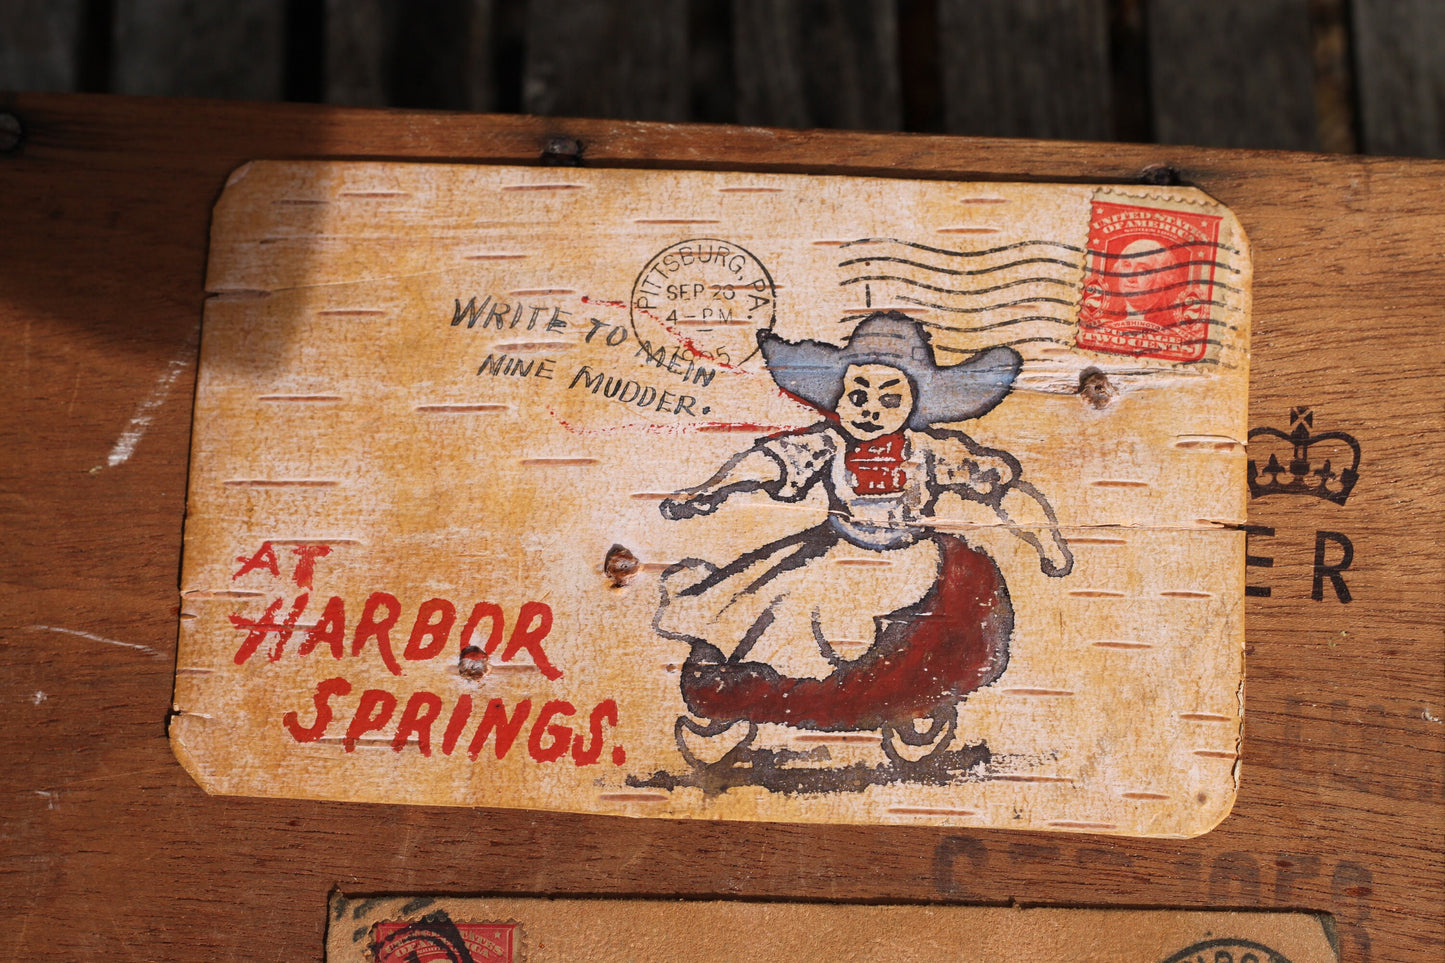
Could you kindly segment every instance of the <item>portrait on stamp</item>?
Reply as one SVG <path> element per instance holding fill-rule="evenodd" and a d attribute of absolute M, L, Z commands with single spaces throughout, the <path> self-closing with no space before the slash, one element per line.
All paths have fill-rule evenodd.
<path fill-rule="evenodd" d="M 1110 353 L 1190 363 L 1217 354 L 1209 349 L 1221 343 L 1212 327 L 1221 323 L 1214 320 L 1214 289 L 1223 282 L 1215 277 L 1220 267 L 1218 241 L 1220 215 L 1153 208 L 1140 205 L 1097 201 L 1092 205 L 1088 271 L 1079 310 L 1079 346 Z"/>

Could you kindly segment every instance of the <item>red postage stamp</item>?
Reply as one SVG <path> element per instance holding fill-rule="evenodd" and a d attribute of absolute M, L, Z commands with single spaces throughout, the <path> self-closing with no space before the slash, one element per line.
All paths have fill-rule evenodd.
<path fill-rule="evenodd" d="M 1219 340 L 1211 335 L 1220 216 L 1172 209 L 1094 201 L 1092 205 L 1087 268 L 1079 314 L 1077 346 L 1089 350 L 1178 362 L 1194 362 L 1205 358 L 1211 344 Z"/>
<path fill-rule="evenodd" d="M 453 922 L 444 911 L 413 921 L 402 920 L 376 923 L 372 936 L 372 959 L 377 963 L 513 963 L 516 944 L 517 923 L 495 923 Z"/>

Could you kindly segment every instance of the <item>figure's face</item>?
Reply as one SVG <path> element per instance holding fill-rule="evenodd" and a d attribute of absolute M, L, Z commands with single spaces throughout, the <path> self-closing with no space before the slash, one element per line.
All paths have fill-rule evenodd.
<path fill-rule="evenodd" d="M 1140 310 L 1162 304 L 1169 304 L 1180 297 L 1179 289 L 1174 287 L 1181 279 L 1179 270 L 1168 270 L 1177 267 L 1178 261 L 1173 251 L 1161 250 L 1161 243 L 1150 240 L 1136 240 L 1127 245 L 1121 253 L 1116 269 L 1121 275 L 1116 279 L 1120 291 L 1133 307 Z"/>
<path fill-rule="evenodd" d="M 842 394 L 836 406 L 841 428 L 858 441 L 869 441 L 900 430 L 907 421 L 913 410 L 915 400 L 912 385 L 902 370 L 881 364 L 849 365 L 844 374 Z"/>

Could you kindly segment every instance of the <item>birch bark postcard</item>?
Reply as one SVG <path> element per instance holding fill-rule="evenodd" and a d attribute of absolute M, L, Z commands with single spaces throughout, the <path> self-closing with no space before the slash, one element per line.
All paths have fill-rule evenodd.
<path fill-rule="evenodd" d="M 1027 961 L 1088 960 L 1128 963 L 1339 963 L 1333 920 L 1323 914 L 1294 912 L 1041 908 L 951 905 L 928 906 L 631 899 L 483 898 L 413 895 L 352 897 L 331 894 L 325 950 L 327 963 L 508 963 L 589 960 L 594 961 L 726 963 L 761 958 L 784 963 L 833 963 L 841 956 L 854 963 L 1008 959 Z"/>
<path fill-rule="evenodd" d="M 1251 270 L 1247 238 L 1229 210 L 1193 188 L 979 183 L 771 174 L 334 162 L 255 162 L 234 173 L 215 210 L 193 438 L 172 745 L 207 792 L 682 818 L 997 827 L 1171 837 L 1202 834 L 1228 815 L 1237 788 L 1242 715 L 1246 404 Z"/>

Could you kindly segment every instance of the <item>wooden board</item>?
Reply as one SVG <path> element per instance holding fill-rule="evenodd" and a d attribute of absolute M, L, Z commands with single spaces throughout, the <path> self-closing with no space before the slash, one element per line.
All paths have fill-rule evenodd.
<path fill-rule="evenodd" d="M 536 0 L 526 5 L 526 54 L 521 77 L 522 109 L 530 113 L 622 117 L 629 119 L 674 121 L 687 120 L 689 102 L 688 5 L 664 0 L 628 0 L 624 2 L 575 4 L 550 0 Z"/>
<path fill-rule="evenodd" d="M 0 87 L 19 90 L 125 91 L 221 97 L 268 97 L 367 106 L 516 111 L 555 115 L 923 131 L 995 136 L 1066 137 L 1354 152 L 1360 139 L 1371 153 L 1438 155 L 1441 151 L 1439 41 L 1445 13 L 1429 0 L 1220 0 L 1214 3 L 1129 0 L 954 0 L 769 2 L 754 0 L 697 0 L 690 3 L 494 4 L 489 0 L 437 0 L 411 8 L 393 0 L 231 4 L 219 21 L 209 5 L 168 0 L 11 0 L 0 12 Z"/>
<path fill-rule="evenodd" d="M 328 0 L 324 10 L 324 100 L 331 103 L 373 107 L 402 106 L 481 110 L 496 110 L 492 31 L 494 14 L 490 0 L 462 0 L 458 2 L 435 2 L 412 8 L 397 0 Z M 294 70 L 294 59 L 317 60 L 318 51 L 305 50 L 287 64 Z M 289 93 L 288 99 L 304 99 Z"/>
<path fill-rule="evenodd" d="M 0 945 L 10 956 L 321 960 L 326 893 L 652 894 L 848 901 L 1308 909 L 1332 915 L 1344 960 L 1432 960 L 1445 935 L 1445 669 L 1441 657 L 1442 353 L 1437 318 L 1445 281 L 1430 265 L 1445 219 L 1436 188 L 1445 172 L 1440 163 L 1162 148 L 639 125 L 339 109 L 29 95 L 2 100 L 30 132 L 19 153 L 0 156 L 8 229 L 0 233 L 0 323 L 11 351 L 0 391 L 0 522 L 7 548 L 0 572 L 0 720 L 9 736 L 0 751 L 0 908 L 7 922 Z M 530 163 L 557 133 L 583 140 L 588 165 L 910 176 L 966 181 L 1034 179 L 1132 183 L 1147 165 L 1165 163 L 1235 212 L 1249 235 L 1256 263 L 1249 426 L 1290 430 L 1290 408 L 1311 406 L 1315 431 L 1345 430 L 1362 446 L 1360 478 L 1346 503 L 1279 493 L 1250 500 L 1250 522 L 1273 531 L 1249 536 L 1249 584 L 1272 592 L 1246 597 L 1248 685 L 1241 791 L 1231 816 L 1212 832 L 1188 841 L 994 831 L 658 820 L 207 796 L 172 757 L 163 725 L 172 695 L 184 495 L 210 212 L 232 170 L 254 158 L 328 157 Z M 1326 574 L 1312 599 L 1318 532 L 1347 536 L 1353 548 L 1344 603 Z M 1324 568 L 1342 561 L 1342 546 L 1325 536 Z"/>
<path fill-rule="evenodd" d="M 79 89 L 82 68 L 77 61 L 81 51 L 82 3 L 78 0 L 19 0 L 5 5 L 0 12 L 0 34 L 5 38 L 0 44 L 0 86 L 9 89 L 20 89 L 65 91 Z"/>
<path fill-rule="evenodd" d="M 964 0 L 942 0 L 937 9 L 945 128 L 950 133 L 978 135 L 1108 139 L 1115 136 L 1113 93 L 1111 88 L 1106 4 L 1098 0 L 991 0 L 981 3 Z"/>
<path fill-rule="evenodd" d="M 1065 960 L 1107 960 L 1111 963 L 1251 963 L 1338 963 L 1328 920 L 1302 913 L 1197 912 L 999 907 L 874 906 L 704 901 L 535 899 L 478 899 L 405 896 L 350 898 L 338 893 L 331 898 L 327 942 L 327 963 L 402 963 L 453 960 L 475 963 L 570 961 L 732 961 L 762 956 L 784 963 L 838 960 L 930 963 L 941 959 L 1006 959 L 1043 963 Z"/>
<path fill-rule="evenodd" d="M 737 0 L 732 3 L 732 82 L 736 92 L 734 120 L 741 123 L 794 127 L 813 126 L 894 131 L 901 126 L 902 112 L 897 18 L 894 5 L 877 0 Z"/>
<path fill-rule="evenodd" d="M 1217 0 L 1205 4 L 1182 0 L 1153 0 L 1148 6 L 1147 21 L 1151 59 L 1151 97 L 1155 138 L 1163 143 L 1318 150 L 1319 142 L 1308 0 Z"/>
<path fill-rule="evenodd" d="M 1198 191 L 667 172 L 253 163 L 232 175 L 214 219 L 190 486 L 173 742 L 187 767 L 209 791 L 399 802 L 506 806 L 642 816 L 937 824 L 1192 836 L 1223 820 L 1235 797 L 1241 717 L 1249 252 L 1234 216 Z"/>
<path fill-rule="evenodd" d="M 1445 153 L 1445 122 L 1440 105 L 1445 97 L 1445 70 L 1437 53 L 1445 36 L 1445 12 L 1439 5 L 1418 0 L 1358 0 L 1350 5 L 1358 73 L 1356 84 L 1360 100 L 1361 138 L 1364 149 L 1376 153 L 1438 157 Z"/>
<path fill-rule="evenodd" d="M 117 0 L 114 11 L 113 79 L 109 89 L 128 94 L 274 99 L 282 97 L 285 72 L 283 64 L 285 12 L 282 0 L 246 0 L 221 7 L 176 0 Z"/>

